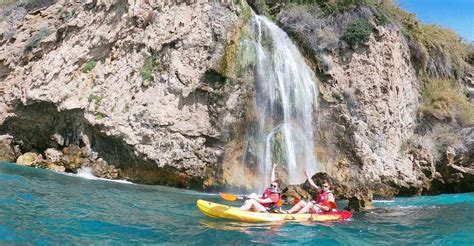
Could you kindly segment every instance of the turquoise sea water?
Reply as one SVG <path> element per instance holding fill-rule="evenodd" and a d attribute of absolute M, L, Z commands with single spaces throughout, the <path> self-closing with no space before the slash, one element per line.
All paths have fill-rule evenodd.
<path fill-rule="evenodd" d="M 9 244 L 34 244 L 38 245 L 75 244 L 113 245 L 162 244 L 197 244 L 197 245 L 270 243 L 285 244 L 360 245 L 474 245 L 474 193 L 435 196 L 430 197 L 399 198 L 389 202 L 375 202 L 376 209 L 371 212 L 355 214 L 350 221 L 327 223 L 286 223 L 282 225 L 250 224 L 218 220 L 205 217 L 195 207 L 195 200 L 200 199 L 222 202 L 217 195 L 209 194 L 164 187 L 129 184 L 98 180 L 90 180 L 56 173 L 46 170 L 24 167 L 6 163 L 0 163 L 0 245 Z"/>

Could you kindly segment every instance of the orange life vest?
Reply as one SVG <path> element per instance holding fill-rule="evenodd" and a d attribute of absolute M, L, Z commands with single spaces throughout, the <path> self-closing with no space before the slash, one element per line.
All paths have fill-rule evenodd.
<path fill-rule="evenodd" d="M 331 202 L 328 201 L 328 195 L 329 193 L 333 194 L 332 193 L 331 191 L 322 191 L 318 193 L 317 201 L 317 205 L 318 204 L 322 206 L 326 206 L 331 208 L 337 208 L 335 207 L 335 203 Z"/>
<path fill-rule="evenodd" d="M 268 207 L 273 206 L 278 203 L 281 198 L 279 194 L 278 193 L 274 193 L 270 188 L 266 188 L 262 196 L 262 199 L 271 198 L 273 202 L 267 203 L 262 203 L 263 206 Z"/>

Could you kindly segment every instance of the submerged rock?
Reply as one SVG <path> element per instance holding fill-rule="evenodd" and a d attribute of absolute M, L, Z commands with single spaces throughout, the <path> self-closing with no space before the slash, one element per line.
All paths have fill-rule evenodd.
<path fill-rule="evenodd" d="M 361 211 L 371 209 L 373 208 L 372 203 L 373 197 L 372 192 L 368 189 L 362 189 L 364 190 L 359 190 L 354 193 L 353 195 L 348 198 L 348 208 L 351 210 L 357 211 Z"/>
<path fill-rule="evenodd" d="M 64 166 L 57 165 L 52 163 L 50 163 L 45 167 L 48 169 L 53 170 L 51 171 L 61 172 L 65 172 L 66 170 Z"/>
<path fill-rule="evenodd" d="M 445 154 L 439 163 L 438 162 L 437 170 L 440 174 L 435 178 L 431 189 L 433 193 L 442 193 L 447 192 L 451 193 L 456 192 L 470 192 L 474 191 L 474 128 L 464 128 L 461 132 L 463 139 L 459 144 L 447 147 Z"/>

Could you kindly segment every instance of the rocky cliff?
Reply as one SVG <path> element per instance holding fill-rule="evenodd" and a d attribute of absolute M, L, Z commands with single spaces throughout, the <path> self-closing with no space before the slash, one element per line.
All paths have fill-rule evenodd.
<path fill-rule="evenodd" d="M 397 195 L 435 194 L 445 192 L 472 191 L 473 160 L 472 155 L 473 106 L 461 91 L 472 85 L 472 66 L 461 59 L 466 57 L 457 51 L 458 37 L 449 31 L 437 27 L 425 26 L 417 22 L 412 23 L 418 32 L 436 30 L 437 35 L 446 34 L 452 45 L 432 40 L 423 42 L 407 34 L 407 24 L 396 19 L 399 12 L 391 16 L 386 6 L 366 5 L 349 6 L 347 11 L 332 13 L 326 18 L 323 6 L 288 6 L 279 11 L 278 19 L 283 28 L 292 35 L 312 62 L 321 80 L 320 89 L 322 98 L 315 125 L 318 130 L 316 152 L 325 172 L 331 176 L 340 195 L 350 197 L 357 191 L 363 191 L 363 195 L 357 195 L 357 199 L 375 197 L 390 197 Z M 445 82 L 439 77 L 450 80 L 454 82 Z"/>
<path fill-rule="evenodd" d="M 1 103 L 1 131 L 14 137 L 11 144 L 22 152 L 36 152 L 41 155 L 48 148 L 62 149 L 71 146 L 83 149 L 72 156 L 77 156 L 78 167 L 96 162 L 98 158 L 119 169 L 119 177 L 143 183 L 164 184 L 185 187 L 201 184 L 205 178 L 215 176 L 218 160 L 223 152 L 222 143 L 230 129 L 225 125 L 240 121 L 244 101 L 234 98 L 245 98 L 246 88 L 238 83 L 226 85 L 222 77 L 214 71 L 222 67 L 226 47 L 231 43 L 242 21 L 241 14 L 233 4 L 220 4 L 201 1 L 191 4 L 167 4 L 163 2 L 145 3 L 130 1 L 59 1 L 40 8 L 29 9 L 23 4 L 2 9 L 0 61 L 2 94 Z"/>
<path fill-rule="evenodd" d="M 222 3 L 203 1 L 177 4 L 149 1 L 88 1 L 47 2 L 39 6 L 14 5 L 2 9 L 0 52 L 0 79 L 2 96 L 0 100 L 0 133 L 4 134 L 0 151 L 3 159 L 14 161 L 23 153 L 32 152 L 18 159 L 20 163 L 73 172 L 84 166 L 91 166 L 98 176 L 129 179 L 136 182 L 187 187 L 209 187 L 221 184 L 230 186 L 241 185 L 235 168 L 243 158 L 245 130 L 255 113 L 252 102 L 254 95 L 253 55 L 240 44 L 250 28 L 251 11 L 246 2 Z M 451 77 L 460 82 L 460 90 L 453 90 L 454 96 L 470 81 L 468 64 L 462 72 L 454 68 L 458 65 L 457 53 L 441 55 L 437 43 L 416 43 L 416 34 L 407 34 L 407 29 L 395 18 L 387 18 L 372 6 L 357 6 L 340 13 L 325 13 L 321 6 L 265 5 L 258 1 L 248 1 L 257 12 L 272 15 L 297 43 L 318 76 L 320 96 L 314 124 L 316 136 L 315 152 L 323 172 L 329 173 L 342 197 L 349 197 L 357 190 L 364 190 L 367 196 L 386 197 L 427 193 L 473 191 L 473 131 L 471 118 L 464 113 L 457 114 L 451 101 L 442 96 L 430 97 L 424 79 L 428 77 Z M 469 113 L 472 107 L 461 94 L 457 99 Z M 238 174 L 252 176 L 251 169 Z"/>

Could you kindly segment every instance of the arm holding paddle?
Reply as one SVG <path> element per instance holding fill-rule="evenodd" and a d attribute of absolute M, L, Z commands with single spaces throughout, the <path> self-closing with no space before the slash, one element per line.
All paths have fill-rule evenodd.
<path fill-rule="evenodd" d="M 253 193 L 252 194 L 246 197 L 246 199 L 252 199 L 258 202 L 259 203 L 269 203 L 273 202 L 272 199 L 268 198 L 262 198 L 257 195 L 258 194 Z"/>

